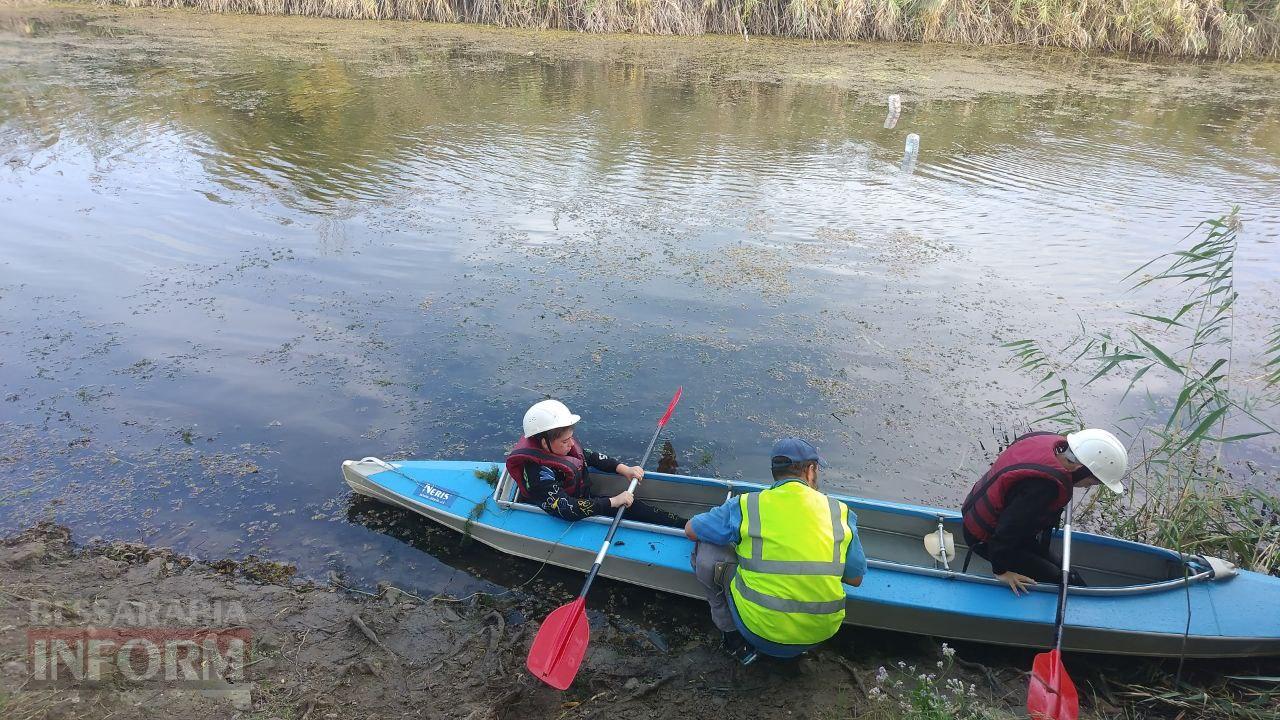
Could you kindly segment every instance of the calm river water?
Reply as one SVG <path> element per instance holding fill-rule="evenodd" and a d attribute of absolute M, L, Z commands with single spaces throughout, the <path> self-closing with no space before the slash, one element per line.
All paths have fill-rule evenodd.
<path fill-rule="evenodd" d="M 827 486 L 873 497 L 955 505 L 1000 438 L 1033 420 L 1031 381 L 1015 373 L 1001 342 L 1034 337 L 1060 348 L 1083 321 L 1123 330 L 1138 312 L 1169 307 L 1167 297 L 1126 292 L 1125 274 L 1176 244 L 1200 221 L 1241 206 L 1237 363 L 1249 368 L 1280 305 L 1280 82 L 1274 66 L 1165 65 L 1040 53 L 706 39 L 612 38 L 397 24 L 50 8 L 0 13 L 0 530 L 48 517 L 72 525 L 78 537 L 139 538 L 208 556 L 270 554 L 317 576 L 332 568 L 361 583 L 387 576 L 431 591 L 460 586 L 497 555 L 457 548 L 448 533 L 350 498 L 338 463 L 361 455 L 501 459 L 528 404 L 552 394 L 586 417 L 578 433 L 592 447 L 635 460 L 676 385 L 686 393 L 667 434 L 682 472 L 759 477 L 775 435 L 811 436 L 834 464 Z M 1077 396 L 1092 423 L 1118 424 L 1120 387 L 1095 384 Z M 1263 482 L 1277 475 L 1275 441 L 1246 448 Z M 914 172 L 901 168 L 906 134 L 922 136 Z M 888 92 L 904 96 L 897 127 L 883 127 Z"/>

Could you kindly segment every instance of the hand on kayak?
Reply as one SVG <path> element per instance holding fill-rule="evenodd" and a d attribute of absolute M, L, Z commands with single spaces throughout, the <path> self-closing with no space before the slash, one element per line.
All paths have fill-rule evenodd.
<path fill-rule="evenodd" d="M 632 493 L 628 491 L 624 491 L 610 498 L 610 504 L 612 508 L 624 507 L 630 507 L 634 501 L 634 497 Z"/>
<path fill-rule="evenodd" d="M 1015 595 L 1021 595 L 1029 592 L 1031 587 L 1036 581 L 1032 578 L 1026 576 L 1012 571 L 1008 571 L 1004 573 L 996 575 L 996 578 L 1008 585 Z"/>
<path fill-rule="evenodd" d="M 638 466 L 630 466 L 619 463 L 615 471 L 616 473 L 629 479 L 633 479 L 638 482 L 644 478 L 644 469 Z"/>

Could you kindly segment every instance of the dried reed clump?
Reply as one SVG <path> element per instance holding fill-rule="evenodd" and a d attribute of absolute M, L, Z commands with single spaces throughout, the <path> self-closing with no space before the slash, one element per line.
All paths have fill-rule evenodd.
<path fill-rule="evenodd" d="M 925 0 L 101 0 L 128 6 L 190 7 L 216 12 L 480 23 L 514 27 L 654 34 L 720 33 L 798 37 L 814 39 L 916 41 L 973 44 L 1060 46 L 1075 49 L 1235 59 L 1280 57 L 1280 0 Z"/>

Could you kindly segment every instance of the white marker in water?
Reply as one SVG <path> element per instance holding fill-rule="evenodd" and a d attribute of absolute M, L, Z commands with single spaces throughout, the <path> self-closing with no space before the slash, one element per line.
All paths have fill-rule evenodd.
<path fill-rule="evenodd" d="M 912 133 L 907 136 L 905 143 L 904 153 L 901 166 L 902 171 L 909 174 L 913 173 L 918 158 L 920 139 L 918 134 Z"/>
<path fill-rule="evenodd" d="M 900 115 L 901 107 L 901 101 L 900 96 L 896 94 L 888 95 L 888 114 L 883 125 L 887 129 L 891 129 L 895 127 Z"/>

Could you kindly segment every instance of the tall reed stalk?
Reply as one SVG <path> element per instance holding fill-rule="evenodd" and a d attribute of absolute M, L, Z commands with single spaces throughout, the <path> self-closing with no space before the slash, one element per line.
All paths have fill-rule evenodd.
<path fill-rule="evenodd" d="M 211 12 L 308 15 L 347 18 L 404 19 L 587 31 L 662 34 L 730 33 L 737 35 L 768 35 L 816 39 L 945 42 L 978 45 L 1059 46 L 1073 49 L 1220 58 L 1280 58 L 1280 0 L 516 0 L 101 0 L 126 6 L 189 7 Z"/>
<path fill-rule="evenodd" d="M 1082 362 L 1093 366 L 1085 386 L 1106 377 L 1122 375 L 1129 381 L 1121 402 L 1137 389 L 1147 397 L 1146 410 L 1131 419 L 1131 456 L 1137 463 L 1128 481 L 1131 491 L 1122 496 L 1096 493 L 1082 513 L 1103 530 L 1130 539 L 1228 559 L 1261 572 L 1280 573 L 1280 499 L 1230 477 L 1222 453 L 1227 446 L 1278 433 L 1262 412 L 1276 405 L 1280 376 L 1280 325 L 1270 333 L 1263 354 L 1262 373 L 1249 384 L 1235 378 L 1235 312 L 1239 297 L 1233 281 L 1240 220 L 1235 212 L 1201 224 L 1202 237 L 1190 247 L 1162 255 L 1127 276 L 1135 288 L 1171 287 L 1181 295 L 1167 313 L 1130 313 L 1160 334 L 1159 344 L 1153 334 L 1132 329 L 1122 334 L 1085 330 L 1068 346 L 1069 360 L 1058 363 L 1034 340 L 1027 339 L 1006 343 L 1022 371 L 1034 374 L 1043 393 L 1033 403 L 1044 415 L 1035 421 L 1072 429 L 1084 426 L 1063 373 Z M 1167 398 L 1150 392 L 1155 387 L 1176 388 Z"/>

